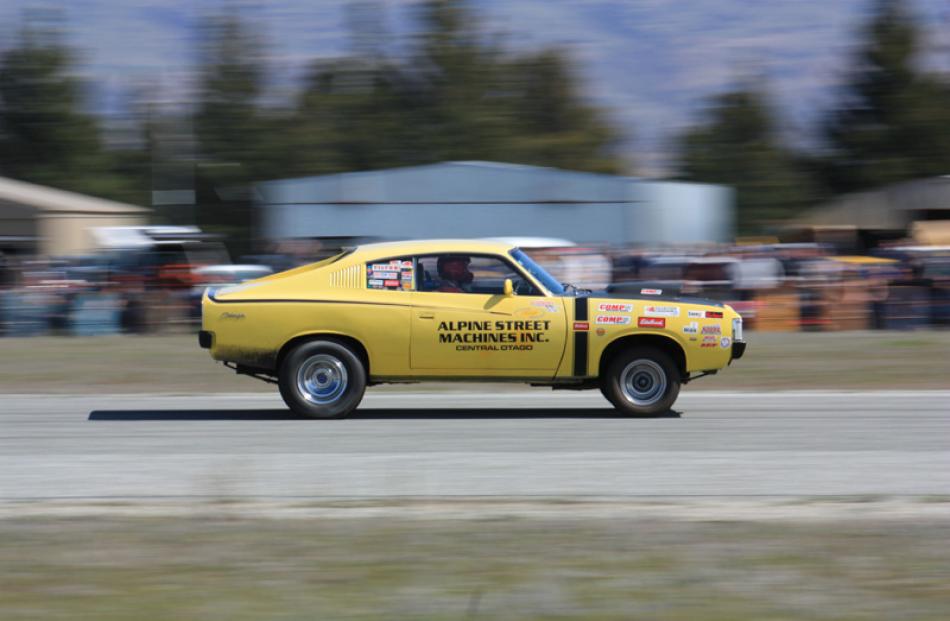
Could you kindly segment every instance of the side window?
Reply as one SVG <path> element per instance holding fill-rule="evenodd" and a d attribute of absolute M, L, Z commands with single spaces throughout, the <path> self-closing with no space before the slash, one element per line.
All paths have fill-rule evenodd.
<path fill-rule="evenodd" d="M 366 265 L 367 277 L 367 288 L 379 290 L 396 290 L 411 291 L 415 289 L 415 264 L 411 257 L 404 257 L 373 262 Z"/>
<path fill-rule="evenodd" d="M 541 295 L 536 287 L 528 281 L 507 262 L 497 257 L 459 254 L 443 254 L 417 257 L 417 276 L 420 291 L 483 294 L 495 295 L 504 294 L 504 280 L 511 279 L 516 295 Z"/>

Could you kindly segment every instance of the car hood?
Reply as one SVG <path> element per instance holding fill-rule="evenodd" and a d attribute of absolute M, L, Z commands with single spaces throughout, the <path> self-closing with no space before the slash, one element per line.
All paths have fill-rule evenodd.
<path fill-rule="evenodd" d="M 703 305 L 717 307 L 725 307 L 724 303 L 714 300 L 705 298 L 674 295 L 632 295 L 628 293 L 612 293 L 604 291 L 596 291 L 579 297 L 586 297 L 594 299 L 601 299 L 622 300 L 634 302 L 671 302 L 684 304 Z"/>

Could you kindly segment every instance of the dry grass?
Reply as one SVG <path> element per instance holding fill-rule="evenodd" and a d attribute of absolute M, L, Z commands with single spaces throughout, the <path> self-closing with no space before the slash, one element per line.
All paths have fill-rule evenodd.
<path fill-rule="evenodd" d="M 399 520 L 392 519 L 284 519 L 110 518 L 91 520 L 42 519 L 0 521 L 0 617 L 6 621 L 42 621 L 56 619 L 95 619 L 99 621 L 206 619 L 262 621 L 273 619 L 411 619 L 415 621 L 461 619 L 716 620 L 894 619 L 943 621 L 950 617 L 950 524 L 890 523 L 773 524 L 734 522 L 687 523 L 626 519 Z"/>
<path fill-rule="evenodd" d="M 211 360 L 206 351 L 199 349 L 194 335 L 145 337 L 123 336 L 80 338 L 34 338 L 0 339 L 0 392 L 95 393 L 173 392 L 178 393 L 256 391 L 272 391 L 274 387 L 237 375 Z M 849 332 L 841 333 L 750 334 L 747 356 L 716 377 L 692 383 L 691 389 L 905 389 L 950 388 L 950 332 Z"/>
<path fill-rule="evenodd" d="M 827 333 L 754 333 L 747 337 L 750 342 L 745 357 L 714 379 L 691 384 L 689 388 L 731 389 L 950 389 L 950 332 L 849 332 Z"/>

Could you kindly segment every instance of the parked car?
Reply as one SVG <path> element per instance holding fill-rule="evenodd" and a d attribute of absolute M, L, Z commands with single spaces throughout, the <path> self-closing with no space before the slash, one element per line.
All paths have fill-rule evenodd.
<path fill-rule="evenodd" d="M 194 283 L 189 296 L 189 305 L 192 309 L 193 317 L 197 318 L 200 314 L 201 300 L 206 289 L 210 286 L 218 287 L 241 284 L 241 283 L 270 275 L 274 271 L 269 267 L 264 265 L 246 264 L 224 264 L 220 265 L 209 265 L 199 266 L 194 269 Z"/>

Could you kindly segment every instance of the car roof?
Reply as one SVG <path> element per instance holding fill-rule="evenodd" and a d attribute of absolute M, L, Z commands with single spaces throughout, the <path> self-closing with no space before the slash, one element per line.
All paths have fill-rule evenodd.
<path fill-rule="evenodd" d="M 484 238 L 485 241 L 495 241 L 509 244 L 514 247 L 518 247 L 524 249 L 536 249 L 576 247 L 577 244 L 569 240 L 559 238 L 537 237 L 532 237 L 528 236 L 522 237 L 503 237 L 492 237 Z"/>
<path fill-rule="evenodd" d="M 247 271 L 265 273 L 273 273 L 272 267 L 255 264 L 226 264 L 224 265 L 210 265 L 198 267 L 194 272 L 204 274 L 227 273 L 242 271 Z"/>
<path fill-rule="evenodd" d="M 376 243 L 357 246 L 351 256 L 363 260 L 370 260 L 378 258 L 395 257 L 405 255 L 414 255 L 440 253 L 471 253 L 504 254 L 514 248 L 512 244 L 500 241 L 490 240 L 460 239 L 433 239 L 431 240 L 414 240 Z"/>

